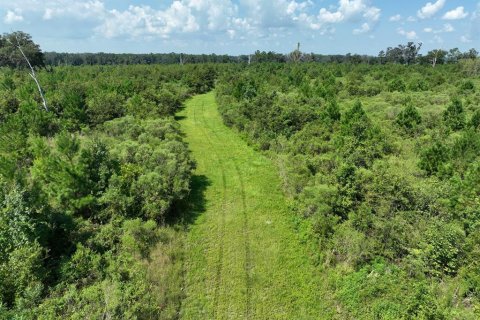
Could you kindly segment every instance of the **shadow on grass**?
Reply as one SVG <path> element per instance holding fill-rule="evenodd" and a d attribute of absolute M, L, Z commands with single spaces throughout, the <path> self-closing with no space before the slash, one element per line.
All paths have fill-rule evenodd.
<path fill-rule="evenodd" d="M 190 182 L 191 190 L 189 196 L 183 200 L 176 203 L 168 220 L 167 221 L 168 224 L 183 226 L 184 228 L 188 229 L 190 225 L 194 223 L 198 216 L 205 212 L 206 206 L 205 191 L 211 184 L 210 180 L 205 175 L 193 175 Z"/>

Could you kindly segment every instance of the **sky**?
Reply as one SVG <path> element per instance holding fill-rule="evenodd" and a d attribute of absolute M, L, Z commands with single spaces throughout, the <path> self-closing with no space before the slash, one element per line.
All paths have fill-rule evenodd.
<path fill-rule="evenodd" d="M 480 49 L 480 0 L 249 0 L 16 0 L 0 0 L 0 32 L 5 33 L 19 30 L 29 33 L 44 51 L 71 52 L 158 53 L 170 52 L 232 54 L 248 54 L 257 50 L 287 53 L 294 50 L 298 41 L 301 45 L 301 51 L 325 54 L 341 54 L 352 53 L 376 55 L 381 50 L 411 41 L 423 43 L 423 52 L 437 48 L 448 49 L 457 47 L 464 51 L 470 48 Z"/>

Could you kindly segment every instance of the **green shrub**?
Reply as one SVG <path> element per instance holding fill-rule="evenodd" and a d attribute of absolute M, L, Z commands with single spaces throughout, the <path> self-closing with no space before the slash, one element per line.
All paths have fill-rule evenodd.
<path fill-rule="evenodd" d="M 406 86 L 405 82 L 401 79 L 399 78 L 397 78 L 388 83 L 388 90 L 391 92 L 397 91 L 401 92 L 405 92 L 406 90 Z"/>
<path fill-rule="evenodd" d="M 443 114 L 443 120 L 446 126 L 452 130 L 461 130 L 465 125 L 465 115 L 463 107 L 463 104 L 461 100 L 457 98 L 454 98 Z"/>
<path fill-rule="evenodd" d="M 407 132 L 411 133 L 412 132 L 420 125 L 422 120 L 420 114 L 419 114 L 417 109 L 410 103 L 397 115 L 396 119 L 396 123 L 401 127 Z"/>

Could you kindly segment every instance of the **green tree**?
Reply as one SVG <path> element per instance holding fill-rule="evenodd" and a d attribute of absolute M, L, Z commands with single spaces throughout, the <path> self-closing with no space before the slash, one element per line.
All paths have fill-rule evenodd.
<path fill-rule="evenodd" d="M 0 66 L 5 66 L 17 68 L 29 68 L 28 64 L 18 48 L 20 46 L 33 67 L 44 67 L 44 56 L 38 44 L 34 43 L 30 35 L 20 31 L 19 31 L 8 34 L 6 33 L 2 36 L 0 36 Z"/>
<path fill-rule="evenodd" d="M 439 142 L 435 142 L 432 146 L 426 149 L 420 156 L 420 168 L 426 171 L 429 175 L 437 173 L 442 170 L 443 167 L 449 159 L 449 151 L 443 144 Z"/>
<path fill-rule="evenodd" d="M 456 131 L 457 130 L 461 130 L 465 125 L 465 115 L 462 101 L 458 98 L 454 98 L 451 103 L 443 113 L 443 119 L 446 126 L 452 130 Z"/>
<path fill-rule="evenodd" d="M 409 133 L 413 132 L 421 123 L 422 120 L 420 115 L 417 109 L 410 103 L 408 103 L 406 107 L 397 115 L 396 120 L 397 125 L 398 125 L 402 128 Z"/>

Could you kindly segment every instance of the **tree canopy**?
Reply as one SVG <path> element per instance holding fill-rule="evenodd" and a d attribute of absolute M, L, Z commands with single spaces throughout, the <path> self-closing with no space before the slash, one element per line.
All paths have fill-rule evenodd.
<path fill-rule="evenodd" d="M 14 68 L 28 68 L 29 66 L 24 57 L 19 49 L 19 46 L 21 48 L 33 67 L 45 67 L 44 56 L 38 44 L 34 43 L 30 35 L 20 31 L 11 33 L 6 33 L 0 36 L 0 66 L 6 66 Z"/>

